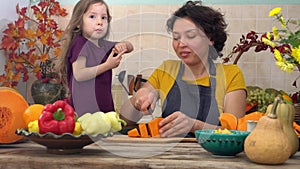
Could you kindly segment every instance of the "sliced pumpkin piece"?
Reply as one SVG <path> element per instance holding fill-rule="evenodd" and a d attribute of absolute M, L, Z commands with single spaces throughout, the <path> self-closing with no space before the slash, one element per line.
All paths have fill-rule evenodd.
<path fill-rule="evenodd" d="M 293 127 L 298 137 L 299 135 L 300 137 L 300 125 L 299 125 L 295 122 L 293 122 Z"/>
<path fill-rule="evenodd" d="M 253 121 L 257 121 L 266 114 L 261 112 L 255 111 L 257 112 L 253 112 L 248 114 L 243 117 L 238 119 L 238 123 L 237 130 L 247 131 L 247 121 L 249 120 Z"/>
<path fill-rule="evenodd" d="M 159 123 L 162 119 L 163 121 L 163 118 L 154 118 L 154 119 L 148 122 L 148 127 L 151 137 L 160 137 L 159 128 Z"/>
<path fill-rule="evenodd" d="M 246 115 L 244 117 L 237 119 L 233 114 L 227 113 L 222 113 L 220 117 L 220 121 L 222 128 L 223 129 L 234 130 L 238 130 L 247 131 L 247 120 L 249 120 L 258 121 L 261 117 L 265 116 L 265 113 L 260 112 L 256 111 Z"/>
<path fill-rule="evenodd" d="M 138 130 L 136 129 L 138 128 L 134 128 L 130 130 L 127 132 L 128 137 L 141 137 L 141 135 L 140 135 Z"/>
<path fill-rule="evenodd" d="M 138 126 L 140 133 L 141 137 L 144 138 L 148 138 L 149 136 L 147 128 L 147 125 L 144 123 L 140 123 Z"/>
<path fill-rule="evenodd" d="M 245 117 L 241 117 L 243 118 L 239 118 L 238 121 L 237 130 L 246 131 L 247 131 L 247 121 Z"/>
<path fill-rule="evenodd" d="M 260 112 L 256 111 L 257 112 L 253 112 L 244 116 L 244 118 L 247 120 L 245 121 L 250 120 L 258 121 L 261 117 L 265 116 L 265 113 Z"/>
<path fill-rule="evenodd" d="M 222 129 L 235 130 L 237 129 L 237 121 L 238 121 L 236 117 L 233 114 L 229 113 L 222 113 L 219 118 L 222 128 Z"/>
<path fill-rule="evenodd" d="M 15 131 L 19 128 L 26 128 L 25 121 L 24 123 L 23 117 L 23 113 L 28 107 L 29 106 L 27 102 L 21 94 L 15 90 L 11 88 L 4 87 L 0 87 L 0 139 L 0 143 L 13 143 L 23 139 L 23 136 L 17 135 L 16 136 Z"/>

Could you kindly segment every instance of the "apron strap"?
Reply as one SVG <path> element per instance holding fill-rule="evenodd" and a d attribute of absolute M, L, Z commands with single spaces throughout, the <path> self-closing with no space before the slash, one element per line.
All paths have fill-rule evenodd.
<path fill-rule="evenodd" d="M 210 97 L 211 99 L 209 112 L 205 122 L 216 125 L 219 125 L 219 118 L 218 118 L 220 114 L 219 112 L 218 105 L 216 99 L 216 80 L 216 68 L 215 64 L 212 59 L 209 59 L 209 75 L 210 79 L 211 95 Z M 204 124 L 204 128 L 205 130 L 205 126 Z"/>

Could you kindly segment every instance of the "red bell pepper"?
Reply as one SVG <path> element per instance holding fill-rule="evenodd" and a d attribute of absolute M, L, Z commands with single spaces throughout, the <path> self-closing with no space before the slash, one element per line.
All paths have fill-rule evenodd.
<path fill-rule="evenodd" d="M 75 126 L 75 115 L 73 107 L 66 102 L 62 100 L 59 100 L 52 104 L 47 104 L 45 105 L 42 113 L 38 120 L 39 130 L 40 133 L 43 134 L 49 132 L 59 135 L 65 133 L 73 133 Z"/>

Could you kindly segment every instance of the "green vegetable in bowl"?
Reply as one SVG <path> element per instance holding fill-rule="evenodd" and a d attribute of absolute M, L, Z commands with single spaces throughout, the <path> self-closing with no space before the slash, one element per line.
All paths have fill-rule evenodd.
<path fill-rule="evenodd" d="M 121 130 L 122 128 L 122 123 L 125 127 L 126 123 L 123 119 L 121 119 L 117 113 L 112 111 L 112 112 L 105 113 L 105 117 L 106 115 L 109 119 L 111 123 L 111 127 L 113 132 L 116 132 Z"/>
<path fill-rule="evenodd" d="M 126 126 L 126 122 L 122 119 L 119 116 L 116 112 L 111 111 L 111 112 L 104 113 L 102 112 L 96 112 L 92 114 L 90 113 L 85 113 L 83 116 L 79 117 L 77 121 L 81 124 L 81 127 L 83 131 L 82 133 L 91 135 L 95 135 L 100 134 L 105 135 L 110 134 L 110 133 L 119 131 L 122 129 L 122 125 Z"/>
<path fill-rule="evenodd" d="M 109 133 L 111 129 L 111 122 L 109 118 L 102 112 L 96 112 L 92 114 L 91 113 L 87 113 L 80 117 L 78 120 L 81 124 L 82 129 L 84 134 L 94 135 L 101 134 L 105 135 Z"/>

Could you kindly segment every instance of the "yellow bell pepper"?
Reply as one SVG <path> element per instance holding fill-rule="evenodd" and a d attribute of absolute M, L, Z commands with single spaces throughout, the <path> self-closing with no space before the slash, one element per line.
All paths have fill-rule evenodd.
<path fill-rule="evenodd" d="M 82 131 L 81 123 L 80 122 L 77 122 L 76 121 L 75 126 L 74 130 L 73 135 L 80 135 L 81 134 L 83 130 Z"/>
<path fill-rule="evenodd" d="M 29 122 L 28 127 L 28 131 L 30 132 L 34 132 L 39 133 L 39 131 L 38 120 L 33 121 Z"/>

